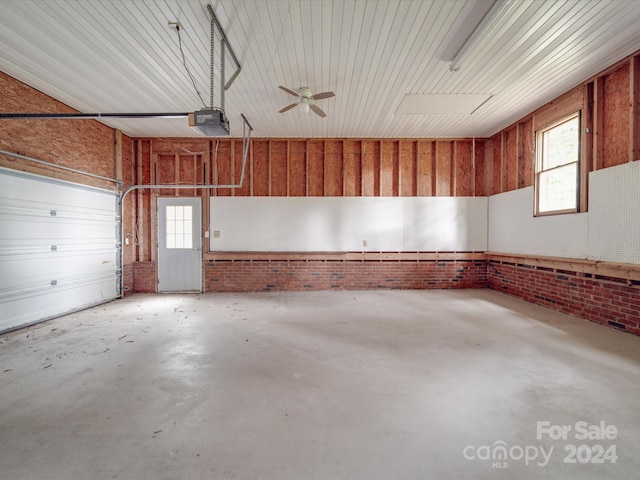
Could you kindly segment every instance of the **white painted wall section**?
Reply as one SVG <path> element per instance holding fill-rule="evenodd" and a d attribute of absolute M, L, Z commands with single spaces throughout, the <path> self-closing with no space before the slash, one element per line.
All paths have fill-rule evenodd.
<path fill-rule="evenodd" d="M 318 251 L 331 252 L 356 251 L 485 251 L 487 246 L 487 198 L 480 197 L 241 197 L 211 197 L 211 251 L 296 251 L 303 252 Z"/>

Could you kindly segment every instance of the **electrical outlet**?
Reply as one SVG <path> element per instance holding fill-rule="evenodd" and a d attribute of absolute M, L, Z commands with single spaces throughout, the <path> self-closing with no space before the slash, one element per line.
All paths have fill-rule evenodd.
<path fill-rule="evenodd" d="M 363 240 L 362 242 L 362 246 L 365 247 L 367 247 L 368 244 L 366 240 Z"/>

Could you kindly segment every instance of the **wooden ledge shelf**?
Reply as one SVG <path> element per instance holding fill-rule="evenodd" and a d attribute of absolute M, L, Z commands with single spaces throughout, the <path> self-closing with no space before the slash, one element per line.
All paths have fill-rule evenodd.
<path fill-rule="evenodd" d="M 480 261 L 486 260 L 485 252 L 210 252 L 204 254 L 205 261 L 333 261 L 376 261 L 380 262 L 385 261 Z"/>
<path fill-rule="evenodd" d="M 486 252 L 486 260 L 503 263 L 522 264 L 531 266 L 535 268 L 546 268 L 556 271 L 565 271 L 616 278 L 632 281 L 640 281 L 640 265 L 634 264 L 607 262 L 584 259 L 577 259 L 557 257 L 536 256 L 521 254 L 509 254 L 497 252 Z"/>

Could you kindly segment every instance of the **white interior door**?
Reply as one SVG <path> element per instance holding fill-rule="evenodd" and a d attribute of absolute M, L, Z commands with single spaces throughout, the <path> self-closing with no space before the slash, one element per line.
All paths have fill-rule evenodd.
<path fill-rule="evenodd" d="M 158 292 L 202 292 L 202 257 L 201 198 L 158 198 Z"/>

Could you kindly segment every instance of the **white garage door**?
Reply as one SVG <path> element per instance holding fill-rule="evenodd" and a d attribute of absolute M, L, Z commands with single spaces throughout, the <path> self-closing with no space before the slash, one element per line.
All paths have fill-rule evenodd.
<path fill-rule="evenodd" d="M 113 192 L 2 168 L 0 168 L 0 332 L 31 324 L 66 313 L 117 298 L 119 291 L 117 194 Z"/>

